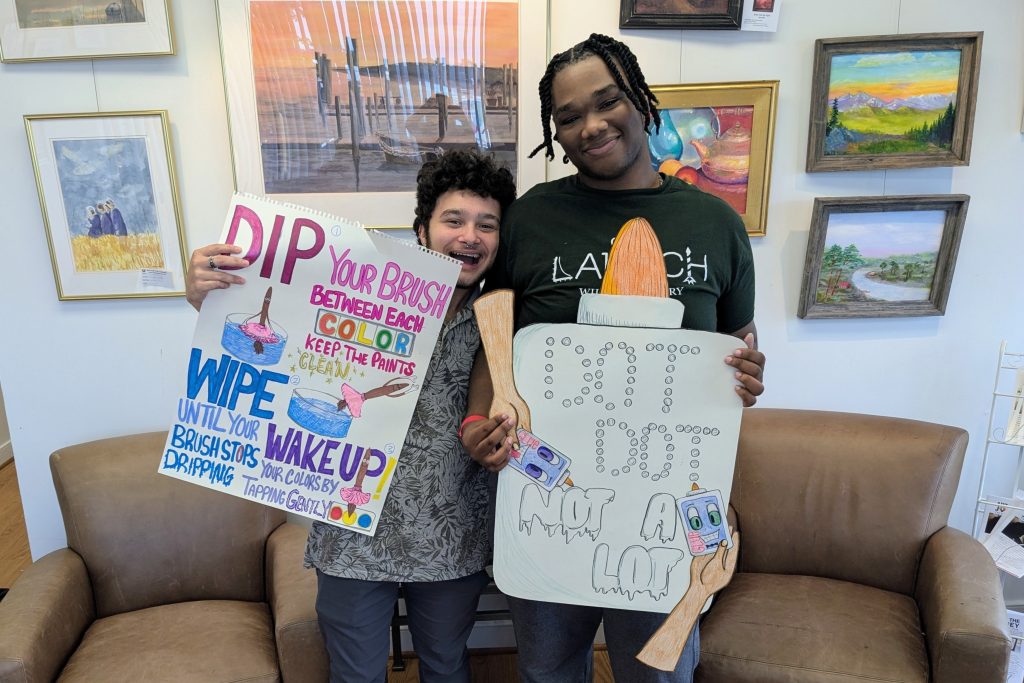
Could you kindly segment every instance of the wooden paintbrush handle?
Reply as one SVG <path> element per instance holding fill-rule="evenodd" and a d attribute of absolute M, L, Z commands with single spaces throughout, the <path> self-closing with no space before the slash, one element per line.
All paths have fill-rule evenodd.
<path fill-rule="evenodd" d="M 501 289 L 480 297 L 473 306 L 486 356 L 494 394 L 491 409 L 491 415 L 513 409 L 517 415 L 519 427 L 530 430 L 530 415 L 529 408 L 516 389 L 513 373 L 513 334 L 514 294 L 512 290 Z"/>

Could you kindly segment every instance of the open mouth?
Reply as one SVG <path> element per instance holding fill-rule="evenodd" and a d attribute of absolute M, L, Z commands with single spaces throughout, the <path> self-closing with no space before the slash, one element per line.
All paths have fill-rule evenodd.
<path fill-rule="evenodd" d="M 476 265 L 480 260 L 480 254 L 468 252 L 451 251 L 448 255 L 470 266 Z"/>

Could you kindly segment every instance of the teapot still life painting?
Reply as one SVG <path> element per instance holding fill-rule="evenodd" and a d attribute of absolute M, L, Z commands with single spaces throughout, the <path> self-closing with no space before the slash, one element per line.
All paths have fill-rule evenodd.
<path fill-rule="evenodd" d="M 652 126 L 649 142 L 652 163 L 657 171 L 676 177 L 724 200 L 742 217 L 749 236 L 764 236 L 767 225 L 767 210 L 778 81 L 763 81 L 651 87 L 658 99 L 661 122 L 656 131 Z"/>

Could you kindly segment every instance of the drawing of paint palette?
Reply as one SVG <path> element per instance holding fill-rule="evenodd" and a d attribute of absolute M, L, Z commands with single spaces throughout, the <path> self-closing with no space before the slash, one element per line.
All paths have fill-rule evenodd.
<path fill-rule="evenodd" d="M 518 428 L 517 435 L 520 445 L 520 451 L 513 451 L 509 460 L 509 465 L 535 483 L 550 492 L 554 487 L 562 483 L 567 482 L 571 460 L 561 452 L 523 428 Z"/>

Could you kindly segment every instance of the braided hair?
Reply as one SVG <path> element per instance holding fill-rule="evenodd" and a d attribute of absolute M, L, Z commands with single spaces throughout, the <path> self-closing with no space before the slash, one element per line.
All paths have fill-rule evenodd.
<path fill-rule="evenodd" d="M 593 33 L 590 37 L 564 52 L 556 54 L 551 60 L 539 84 L 539 92 L 542 108 L 541 113 L 544 141 L 530 153 L 531 159 L 538 151 L 545 150 L 545 156 L 549 159 L 555 158 L 551 125 L 552 111 L 552 86 L 555 75 L 565 67 L 592 56 L 600 58 L 610 71 L 618 87 L 625 93 L 632 104 L 644 117 L 644 132 L 649 133 L 649 125 L 653 121 L 656 133 L 660 128 L 661 118 L 656 106 L 659 101 L 648 85 L 635 56 L 626 44 L 605 35 Z"/>

